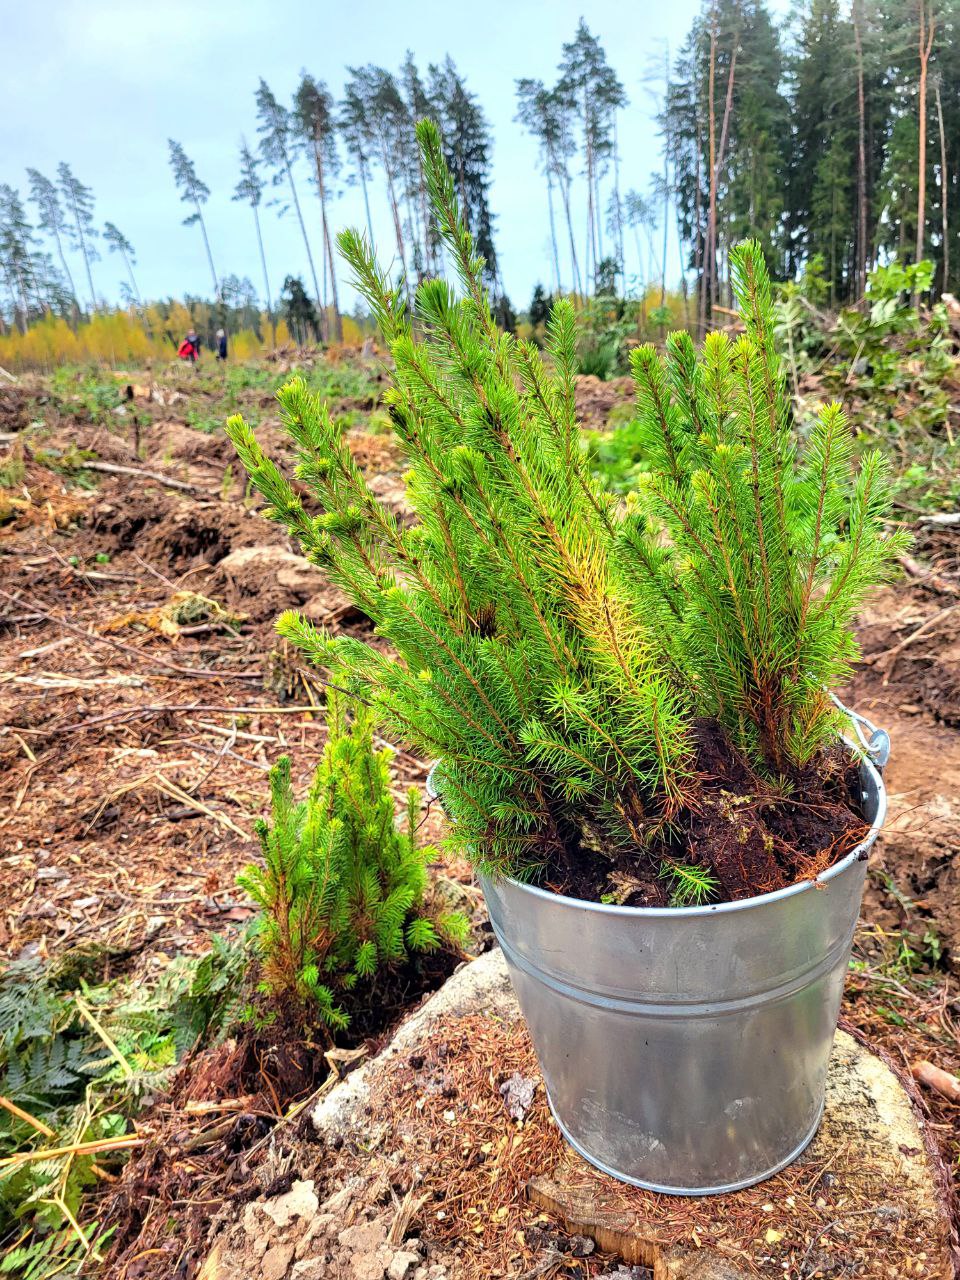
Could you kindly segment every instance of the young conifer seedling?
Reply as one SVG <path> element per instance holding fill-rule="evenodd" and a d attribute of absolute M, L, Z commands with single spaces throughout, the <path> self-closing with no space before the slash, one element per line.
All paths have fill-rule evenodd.
<path fill-rule="evenodd" d="M 433 213 L 461 287 L 427 279 L 416 292 L 416 329 L 362 236 L 344 232 L 339 244 L 391 350 L 395 370 L 387 404 L 408 464 L 408 494 L 417 521 L 405 528 L 368 487 L 328 409 L 297 378 L 279 393 L 285 424 L 298 450 L 296 477 L 312 496 L 305 504 L 238 416 L 227 424 L 241 460 L 276 518 L 369 616 L 392 653 L 349 636 L 332 637 L 294 612 L 281 616 L 278 630 L 367 699 L 384 731 L 440 759 L 439 785 L 458 843 L 485 872 L 537 879 L 579 897 L 677 905 L 762 893 L 827 865 L 856 843 L 863 828 L 849 804 L 837 714 L 825 691 L 844 681 L 856 652 L 850 621 L 866 590 L 884 577 L 902 543 L 882 532 L 890 494 L 884 461 L 872 453 L 853 468 L 849 433 L 838 405 L 828 407 L 799 457 L 771 324 L 770 284 L 759 245 L 743 243 L 733 253 L 734 284 L 747 333 L 737 340 L 713 333 L 699 355 L 688 334 L 672 334 L 663 357 L 649 346 L 635 352 L 633 370 L 651 470 L 623 507 L 592 478 L 582 449 L 575 406 L 576 316 L 568 300 L 556 303 L 548 328 L 547 354 L 497 329 L 433 123 L 417 127 Z"/>
<path fill-rule="evenodd" d="M 324 1022 L 334 1030 L 346 1028 L 349 1020 L 339 1001 L 359 980 L 372 978 L 379 967 L 404 961 L 410 952 L 435 950 L 443 940 L 456 943 L 464 938 L 468 922 L 457 913 L 434 917 L 425 913 L 426 865 L 434 851 L 418 847 L 416 834 L 420 817 L 420 791 L 409 789 L 404 826 L 397 826 L 391 789 L 390 750 L 373 750 L 371 715 L 358 709 L 349 725 L 340 699 L 331 692 L 327 715 L 328 739 L 306 800 L 297 803 L 292 789 L 289 757 L 282 757 L 271 771 L 271 821 L 256 824 L 264 862 L 247 868 L 237 879 L 262 909 L 256 931 L 265 991 L 278 999 L 316 1008 Z"/>

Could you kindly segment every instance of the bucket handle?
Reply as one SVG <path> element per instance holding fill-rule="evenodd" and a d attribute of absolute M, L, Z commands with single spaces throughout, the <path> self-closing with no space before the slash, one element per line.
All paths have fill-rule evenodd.
<path fill-rule="evenodd" d="M 874 725 L 870 720 L 847 706 L 831 691 L 827 690 L 828 696 L 838 709 L 850 719 L 857 737 L 866 754 L 878 769 L 882 770 L 889 761 L 891 750 L 891 740 L 887 731 Z M 869 733 L 869 737 L 864 733 L 865 728 Z"/>

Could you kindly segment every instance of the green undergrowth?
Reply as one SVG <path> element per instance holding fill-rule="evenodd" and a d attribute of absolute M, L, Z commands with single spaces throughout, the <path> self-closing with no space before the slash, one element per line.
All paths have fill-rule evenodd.
<path fill-rule="evenodd" d="M 930 289 L 932 263 L 883 265 L 871 274 L 866 305 L 832 314 L 821 310 L 824 289 L 816 261 L 799 282 L 779 286 L 775 309 L 777 338 L 785 355 L 788 388 L 794 395 L 799 436 L 809 435 L 821 403 L 836 398 L 844 407 L 857 455 L 879 446 L 889 459 L 894 475 L 893 488 L 900 507 L 921 512 L 955 508 L 960 497 L 960 367 L 946 303 L 918 307 L 913 299 Z M 585 446 L 593 471 L 612 492 L 627 494 L 650 465 L 643 448 L 643 428 L 636 414 L 626 405 L 611 415 L 608 431 L 585 433 Z"/>
<path fill-rule="evenodd" d="M 85 1196 L 100 1179 L 109 1178 L 127 1152 L 109 1145 L 129 1133 L 131 1119 L 165 1088 L 178 1061 L 200 1040 L 215 1042 L 240 1015 L 242 983 L 247 961 L 244 943 L 215 938 L 212 949 L 200 959 L 175 958 L 154 983 L 126 978 L 106 982 L 82 975 L 91 968 L 90 958 L 75 953 L 45 967 L 36 961 L 14 962 L 0 978 L 0 1094 L 9 1106 L 0 1107 L 0 1274 L 35 1280 L 56 1274 L 77 1274 L 81 1265 L 98 1261 L 109 1239 L 109 1230 L 85 1209 Z M 91 1143 L 106 1143 L 102 1151 L 54 1154 L 62 1148 Z"/>

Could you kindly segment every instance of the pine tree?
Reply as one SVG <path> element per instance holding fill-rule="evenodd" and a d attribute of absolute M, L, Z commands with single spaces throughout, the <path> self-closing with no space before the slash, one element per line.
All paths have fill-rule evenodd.
<path fill-rule="evenodd" d="M 280 293 L 280 312 L 295 340 L 299 346 L 304 346 L 312 337 L 315 342 L 320 340 L 320 323 L 315 305 L 308 296 L 299 277 L 286 276 Z"/>
<path fill-rule="evenodd" d="M 214 298 L 219 298 L 220 286 L 212 254 L 202 209 L 209 199 L 210 191 L 206 184 L 198 177 L 194 163 L 187 155 L 180 143 L 172 139 L 168 139 L 169 159 L 175 183 L 180 194 L 181 202 L 191 206 L 193 211 L 182 221 L 184 226 L 199 225 L 213 284 Z"/>
<path fill-rule="evenodd" d="M 291 113 L 278 101 L 262 77 L 256 95 L 258 115 L 258 132 L 261 136 L 260 149 L 264 161 L 273 171 L 273 185 L 280 185 L 286 179 L 303 240 L 314 289 L 314 296 L 320 303 L 321 294 L 311 248 L 300 206 L 292 164 L 293 159 L 294 131 Z"/>
<path fill-rule="evenodd" d="M 142 308 L 143 302 L 133 270 L 133 264 L 137 261 L 133 245 L 114 223 L 108 221 L 104 225 L 103 236 L 111 252 L 117 252 L 121 255 L 129 277 L 133 295 L 136 299 L 138 306 Z"/>
<path fill-rule="evenodd" d="M 373 750 L 371 715 L 359 710 L 349 724 L 338 696 L 331 695 L 327 712 L 328 739 L 305 801 L 296 802 L 291 782 L 289 757 L 282 757 L 271 771 L 271 821 L 256 824 L 264 865 L 250 865 L 237 879 L 262 910 L 255 930 L 265 990 L 274 997 L 314 1008 L 331 1029 L 343 1029 L 350 1021 L 339 1002 L 358 982 L 372 977 L 379 968 L 404 962 L 410 952 L 435 950 L 443 939 L 461 941 L 467 926 L 464 917 L 455 913 L 433 918 L 425 912 L 426 866 L 434 851 L 417 845 L 421 795 L 416 787 L 408 789 L 403 827 L 397 825 L 391 788 L 391 750 Z"/>
<path fill-rule="evenodd" d="M 403 193 L 403 141 L 409 134 L 411 124 L 403 97 L 392 74 L 381 67 L 369 65 L 361 68 L 348 67 L 351 78 L 349 88 L 363 104 L 372 138 L 374 151 L 383 173 L 393 224 L 396 247 L 397 269 L 409 303 L 410 293 L 407 281 L 408 264 L 400 201 Z"/>
<path fill-rule="evenodd" d="M 273 307 L 259 215 L 259 209 L 262 199 L 264 184 L 260 175 L 258 162 L 245 140 L 242 140 L 240 154 L 240 177 L 232 197 L 233 201 L 244 201 L 250 205 L 253 214 L 259 254 L 263 278 L 268 317 L 273 327 Z"/>
<path fill-rule="evenodd" d="M 789 181 L 790 267 L 794 270 L 818 254 L 826 265 L 832 306 L 853 291 L 856 183 L 857 169 L 849 160 L 856 151 L 858 133 L 854 37 L 851 24 L 841 17 L 838 0 L 811 0 L 803 16 L 797 49 L 791 61 L 794 128 Z"/>
<path fill-rule="evenodd" d="M 882 536 L 890 488 L 881 456 L 869 453 L 853 473 L 850 434 L 838 405 L 825 409 L 802 457 L 795 456 L 788 397 L 773 338 L 770 282 L 761 245 L 751 242 L 732 251 L 730 266 L 747 333 L 738 340 L 714 333 L 699 358 L 688 334 L 671 335 L 664 358 L 645 346 L 632 357 L 641 432 L 652 469 L 624 512 L 593 480 L 580 447 L 574 397 L 576 327 L 573 307 L 563 299 L 554 308 L 548 331 L 549 370 L 535 347 L 496 330 L 471 236 L 457 213 L 455 180 L 445 166 L 438 128 L 423 121 L 417 128 L 434 214 L 463 289 L 462 298 L 437 279 L 423 282 L 415 299 L 423 336 L 413 336 L 399 289 L 388 282 L 357 232 L 343 233 L 340 246 L 391 350 L 397 372 L 387 403 L 409 467 L 408 494 L 418 522 L 403 526 L 368 488 L 337 425 L 300 379 L 279 393 L 286 427 L 298 451 L 297 477 L 321 508 L 311 515 L 239 416 L 227 424 L 241 460 L 276 518 L 368 615 L 395 656 L 348 636 L 330 637 L 296 613 L 282 616 L 279 631 L 366 699 L 383 728 L 440 760 L 439 787 L 454 821 L 454 839 L 485 871 L 576 876 L 587 859 L 637 858 L 702 796 L 694 727 L 708 716 L 771 788 L 780 775 L 795 776 L 835 739 L 839 719 L 825 691 L 845 681 L 856 649 L 850 621 L 866 590 L 886 573 L 903 540 Z"/>
<path fill-rule="evenodd" d="M 601 221 L 600 181 L 614 152 L 614 122 L 616 110 L 626 104 L 626 97 L 622 84 L 608 63 L 603 48 L 581 17 L 574 40 L 564 45 L 558 92 L 579 115 L 583 139 L 588 215 L 588 234 L 585 265 L 586 280 L 591 281 L 604 254 L 600 229 Z"/>
<path fill-rule="evenodd" d="M 0 184 L 0 259 L 8 292 L 11 299 L 11 314 L 24 332 L 33 315 L 39 312 L 41 302 L 38 277 L 38 259 L 35 236 L 18 191 L 8 184 Z"/>
<path fill-rule="evenodd" d="M 478 253 L 484 260 L 484 279 L 497 295 L 503 292 L 493 234 L 495 220 L 490 207 L 489 194 L 491 179 L 491 139 L 488 123 L 476 96 L 470 92 L 451 58 L 447 57 L 442 67 L 430 66 L 430 94 L 434 107 L 433 117 L 440 130 L 445 162 L 453 176 L 460 208 Z"/>
<path fill-rule="evenodd" d="M 97 234 L 93 219 L 94 198 L 91 189 L 78 180 L 67 163 L 61 162 L 57 168 L 59 192 L 67 211 L 66 232 L 74 247 L 79 249 L 84 261 L 90 292 L 92 309 L 97 310 L 97 301 L 92 274 L 91 263 L 97 260 L 98 256 L 93 242 Z"/>
<path fill-rule="evenodd" d="M 75 286 L 66 257 L 63 245 L 64 238 L 69 237 L 69 229 L 56 184 L 36 169 L 28 168 L 27 172 L 31 193 L 30 199 L 39 213 L 39 227 L 53 237 L 64 276 L 67 281 L 75 306 L 79 309 Z"/>
<path fill-rule="evenodd" d="M 321 205 L 323 242 L 326 262 L 330 277 L 336 339 L 342 343 L 343 335 L 332 240 L 327 211 L 330 184 L 340 168 L 336 145 L 334 101 L 325 84 L 303 72 L 294 100 L 294 118 L 302 140 L 314 165 L 318 193 Z"/>

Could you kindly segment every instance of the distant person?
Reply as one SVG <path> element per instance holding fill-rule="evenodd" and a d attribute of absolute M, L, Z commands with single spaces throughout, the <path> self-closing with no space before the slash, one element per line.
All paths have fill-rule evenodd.
<path fill-rule="evenodd" d="M 178 350 L 178 356 L 183 360 L 195 363 L 200 356 L 201 344 L 200 340 L 194 328 L 191 327 Z"/>
<path fill-rule="evenodd" d="M 217 331 L 216 337 L 217 339 L 217 360 L 226 362 L 228 353 L 227 336 L 222 328 Z"/>

